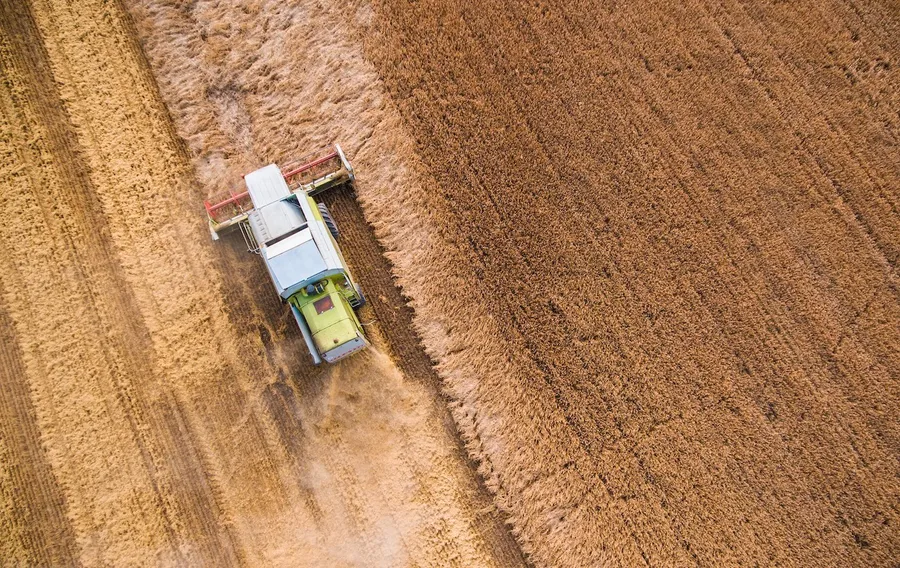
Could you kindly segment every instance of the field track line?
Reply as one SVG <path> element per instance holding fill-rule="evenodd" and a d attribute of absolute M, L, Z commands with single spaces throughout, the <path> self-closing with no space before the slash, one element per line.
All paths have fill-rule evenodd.
<path fill-rule="evenodd" d="M 0 465 L 0 478 L 4 479 L 1 492 L 5 502 L 0 509 L 0 550 L 5 561 L 25 565 L 79 565 L 79 552 L 73 527 L 68 517 L 64 491 L 60 486 L 42 446 L 40 432 L 14 323 L 8 314 L 4 299 L 6 292 L 0 278 L 0 448 L 5 450 Z M 0 15 L 0 28 L 6 16 Z M 0 74 L 7 71 L 0 63 Z"/>

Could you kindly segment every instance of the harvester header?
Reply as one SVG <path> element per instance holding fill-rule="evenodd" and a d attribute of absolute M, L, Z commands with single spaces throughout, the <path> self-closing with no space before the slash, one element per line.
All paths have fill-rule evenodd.
<path fill-rule="evenodd" d="M 332 147 L 288 163 L 281 168 L 282 175 L 292 190 L 302 187 L 310 196 L 314 196 L 330 188 L 354 181 L 354 171 L 339 145 L 335 145 Z"/>

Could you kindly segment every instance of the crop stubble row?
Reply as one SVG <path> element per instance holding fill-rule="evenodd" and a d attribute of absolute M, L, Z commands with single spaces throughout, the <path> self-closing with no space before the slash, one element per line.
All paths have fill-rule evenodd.
<path fill-rule="evenodd" d="M 379 1 L 368 47 L 436 183 L 428 196 L 415 195 L 442 229 L 446 259 L 432 254 L 429 279 L 406 279 L 427 346 L 436 354 L 472 450 L 484 460 L 483 470 L 538 565 L 714 563 L 884 564 L 897 555 L 898 313 L 896 270 L 898 228 L 897 17 L 881 3 L 773 6 L 728 2 L 642 3 L 608 7 L 585 3 L 462 3 Z M 399 257 L 424 258 L 425 253 L 390 236 L 403 228 L 389 225 L 383 231 Z"/>
<path fill-rule="evenodd" d="M 48 516 L 66 518 L 59 532 L 79 536 L 78 546 L 69 542 L 70 560 L 77 549 L 82 561 L 109 554 L 124 561 L 141 557 L 145 550 L 177 545 L 173 533 L 162 528 L 186 501 L 204 498 L 200 488 L 187 496 L 172 490 L 169 502 L 164 501 L 166 477 L 158 445 L 171 440 L 165 424 L 155 421 L 141 381 L 132 382 L 149 366 L 147 337 L 138 320 L 117 315 L 136 311 L 131 288 L 123 283 L 122 269 L 112 250 L 109 227 L 97 210 L 97 188 L 77 139 L 76 128 L 60 105 L 63 95 L 58 90 L 56 76 L 63 75 L 71 86 L 71 68 L 51 69 L 49 59 L 65 48 L 59 43 L 44 44 L 28 6 L 6 6 L 4 21 L 10 42 L 4 69 L 7 84 L 5 118 L 10 127 L 6 188 L 9 207 L 17 213 L 5 232 L 7 250 L 4 288 L 21 349 L 25 351 L 26 373 L 16 379 L 31 385 L 29 394 L 38 408 L 37 424 L 55 470 L 37 479 L 22 479 L 24 485 L 57 479 L 68 495 L 45 510 Z M 114 534 L 105 550 L 98 550 L 96 532 L 103 525 Z M 41 546 L 56 547 L 53 538 L 29 543 L 27 554 L 43 555 Z M 180 467 L 188 452 L 172 452 L 170 467 Z M 196 513 L 215 511 L 214 507 L 194 502 L 186 506 Z M 29 524 L 38 527 L 46 522 L 37 508 Z M 138 533 L 137 540 L 122 548 L 127 531 Z M 218 542 L 206 551 L 227 553 L 227 547 Z M 120 401 L 111 407 L 103 393 Z M 191 530 L 192 517 L 180 519 Z"/>

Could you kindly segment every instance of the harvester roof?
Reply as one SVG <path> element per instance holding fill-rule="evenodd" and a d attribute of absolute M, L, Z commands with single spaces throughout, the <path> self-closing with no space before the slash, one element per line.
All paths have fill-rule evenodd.
<path fill-rule="evenodd" d="M 261 250 L 274 282 L 280 293 L 289 289 L 299 289 L 297 285 L 307 281 L 326 271 L 328 267 L 323 257 L 312 237 L 311 232 L 308 228 L 302 230 L 271 246 Z"/>

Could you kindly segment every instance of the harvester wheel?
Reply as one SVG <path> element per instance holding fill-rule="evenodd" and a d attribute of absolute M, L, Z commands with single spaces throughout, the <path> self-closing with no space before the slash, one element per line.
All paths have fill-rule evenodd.
<path fill-rule="evenodd" d="M 328 228 L 332 235 L 335 240 L 338 240 L 340 235 L 338 228 L 329 211 L 327 207 L 324 203 L 317 203 L 318 208 L 320 212 L 324 222 Z"/>

